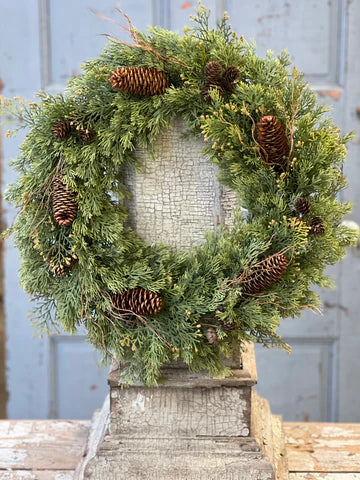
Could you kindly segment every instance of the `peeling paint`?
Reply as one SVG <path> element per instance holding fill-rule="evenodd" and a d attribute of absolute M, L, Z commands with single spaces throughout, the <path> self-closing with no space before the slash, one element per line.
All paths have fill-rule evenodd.
<path fill-rule="evenodd" d="M 26 459 L 28 456 L 27 452 L 24 450 L 18 450 L 10 448 L 2 448 L 1 451 L 1 455 L 0 460 L 2 469 L 3 468 L 10 468 L 15 464 L 23 463 Z"/>
<path fill-rule="evenodd" d="M 322 96 L 329 96 L 333 98 L 335 100 L 339 100 L 341 95 L 341 92 L 338 90 L 321 90 L 317 93 Z"/>
<path fill-rule="evenodd" d="M 132 406 L 135 408 L 139 409 L 143 411 L 145 410 L 145 396 L 139 393 L 136 398 L 132 403 Z"/>

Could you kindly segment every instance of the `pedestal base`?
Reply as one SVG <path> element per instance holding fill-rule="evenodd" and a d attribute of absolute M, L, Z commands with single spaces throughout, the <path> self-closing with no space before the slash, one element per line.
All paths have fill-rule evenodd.
<path fill-rule="evenodd" d="M 253 388 L 256 378 L 253 351 L 251 347 L 243 357 L 243 368 L 233 368 L 233 375 L 227 379 L 217 380 L 201 374 L 193 374 L 176 364 L 164 370 L 165 384 L 154 388 L 147 388 L 142 385 L 134 385 L 123 389 L 119 383 L 119 371 L 111 372 L 109 377 L 110 391 L 110 400 L 106 401 L 101 412 L 95 416 L 87 450 L 87 455 L 75 474 L 76 480 L 142 480 L 196 480 L 284 480 L 288 478 L 284 439 L 280 418 L 272 415 L 267 401 L 259 398 Z"/>

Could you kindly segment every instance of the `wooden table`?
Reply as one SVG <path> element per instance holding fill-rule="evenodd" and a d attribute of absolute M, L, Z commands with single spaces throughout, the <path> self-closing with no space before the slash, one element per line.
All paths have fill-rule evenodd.
<path fill-rule="evenodd" d="M 91 421 L 38 420 L 34 421 L 8 421 L 2 420 L 0 424 L 0 480 L 72 480 L 73 472 L 83 454 Z M 360 480 L 360 424 L 322 423 L 305 423 L 285 422 L 284 427 L 287 438 L 287 450 L 291 480 Z"/>

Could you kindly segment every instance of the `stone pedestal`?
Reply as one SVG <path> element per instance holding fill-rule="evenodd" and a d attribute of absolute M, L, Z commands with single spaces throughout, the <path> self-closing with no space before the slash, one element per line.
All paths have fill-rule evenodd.
<path fill-rule="evenodd" d="M 272 416 L 267 402 L 259 398 L 252 388 L 257 380 L 253 348 L 249 346 L 247 352 L 233 357 L 231 377 L 221 380 L 189 372 L 184 364 L 174 362 L 163 369 L 163 383 L 158 387 L 148 388 L 140 384 L 125 388 L 121 385 L 120 370 L 114 370 L 109 374 L 110 399 L 106 401 L 103 410 L 95 416 L 86 455 L 75 476 L 76 479 L 99 480 L 244 480 L 287 479 L 284 443 L 280 419 Z M 125 182 L 133 195 L 128 204 L 130 224 L 144 240 L 151 244 L 162 242 L 176 248 L 188 248 L 202 242 L 204 231 L 215 230 L 222 224 L 231 225 L 233 207 L 237 200 L 234 193 L 220 185 L 217 179 L 217 168 L 201 155 L 204 144 L 201 139 L 185 140 L 183 135 L 185 130 L 183 122 L 179 119 L 156 140 L 153 157 L 142 149 L 137 148 L 136 155 L 142 167 L 142 171 L 129 167 L 125 172 Z"/>
<path fill-rule="evenodd" d="M 148 388 L 140 384 L 127 387 L 121 386 L 120 369 L 112 370 L 109 375 L 110 395 L 101 412 L 94 417 L 93 426 L 84 460 L 78 469 L 74 479 L 101 480 L 156 480 L 231 480 L 284 480 L 288 478 L 285 446 L 280 418 L 273 416 L 266 401 L 258 397 L 253 387 L 256 382 L 256 370 L 253 350 L 251 346 L 232 367 L 232 376 L 225 379 L 213 379 L 203 374 L 190 373 L 182 363 L 171 364 L 164 369 L 163 383 L 159 387 Z"/>

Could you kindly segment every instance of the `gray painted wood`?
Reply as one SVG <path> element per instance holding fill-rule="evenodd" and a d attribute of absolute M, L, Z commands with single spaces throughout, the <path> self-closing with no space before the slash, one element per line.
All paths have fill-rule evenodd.
<path fill-rule="evenodd" d="M 305 311 L 300 319 L 285 320 L 280 331 L 293 346 L 294 353 L 291 357 L 281 352 L 257 349 L 260 381 L 258 388 L 262 395 L 269 398 L 274 411 L 294 420 L 360 420 L 357 399 L 360 395 L 360 381 L 352 372 L 359 369 L 357 314 L 360 300 L 357 294 L 357 280 L 359 276 L 359 250 L 349 250 L 347 259 L 332 271 L 336 278 L 337 290 L 321 294 L 325 306 L 323 318 Z M 110 33 L 125 39 L 124 33 L 109 22 L 102 21 L 88 10 L 90 6 L 123 22 L 113 9 L 118 6 L 128 12 L 136 25 L 141 29 L 152 23 L 181 31 L 196 2 L 179 0 L 126 0 L 58 1 L 52 0 L 19 0 L 5 3 L 1 7 L 2 25 L 0 32 L 0 76 L 4 83 L 3 95 L 31 98 L 34 91 L 41 87 L 51 91 L 61 90 L 68 76 L 79 71 L 79 64 L 88 57 L 96 56 L 105 42 L 100 33 Z M 277 53 L 286 45 L 295 63 L 304 70 L 309 80 L 319 93 L 320 100 L 333 104 L 335 120 L 343 130 L 358 129 L 360 120 L 354 111 L 359 105 L 359 65 L 357 61 L 359 42 L 358 30 L 360 7 L 359 2 L 348 2 L 344 0 L 289 2 L 275 0 L 271 2 L 223 0 L 210 0 L 207 4 L 220 16 L 224 8 L 230 13 L 232 24 L 239 33 L 256 40 L 261 54 L 269 47 Z M 37 418 L 80 415 L 90 417 L 92 408 L 100 404 L 105 392 L 105 371 L 101 377 L 91 348 L 86 349 L 84 341 L 80 336 L 70 345 L 64 335 L 51 341 L 33 338 L 27 315 L 30 305 L 18 282 L 17 271 L 19 262 L 17 252 L 8 240 L 5 261 L 5 302 L 7 321 L 7 383 L 10 394 L 8 412 L 11 418 Z M 350 179 L 350 190 L 344 195 L 357 203 L 352 218 L 360 223 L 359 178 L 359 144 L 357 139 L 352 145 L 345 171 Z M 14 180 L 14 173 L 7 166 L 8 159 L 16 157 L 21 137 L 3 140 L 4 168 L 4 184 Z M 15 211 L 5 205 L 6 223 L 11 224 Z M 88 372 L 84 384 L 78 381 L 80 370 Z M 68 363 L 74 358 L 74 374 L 69 374 Z M 90 380 L 93 370 L 95 382 Z"/>

